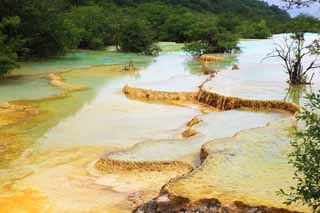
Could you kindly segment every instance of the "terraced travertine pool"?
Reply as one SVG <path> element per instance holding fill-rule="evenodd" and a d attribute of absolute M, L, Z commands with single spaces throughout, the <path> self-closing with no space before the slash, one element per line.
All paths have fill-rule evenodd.
<path fill-rule="evenodd" d="M 286 162 L 286 155 L 290 138 L 288 131 L 293 123 L 292 113 L 276 110 L 235 110 L 223 111 L 201 104 L 180 101 L 171 103 L 161 100 L 130 99 L 121 91 L 125 85 L 154 92 L 168 92 L 197 92 L 198 86 L 208 78 L 199 72 L 200 64 L 180 50 L 181 45 L 169 43 L 160 43 L 166 49 L 156 58 L 114 52 L 110 50 L 102 51 L 73 51 L 63 57 L 46 61 L 22 64 L 20 69 L 14 71 L 11 77 L 0 83 L 0 102 L 9 102 L 0 106 L 0 212 L 130 212 L 138 206 L 157 196 L 161 188 L 173 178 L 184 175 L 183 179 L 171 182 L 167 187 L 169 192 L 195 200 L 214 197 L 226 203 L 238 200 L 254 205 L 265 205 L 279 207 L 285 207 L 275 192 L 279 187 L 286 187 L 290 185 L 292 170 Z M 287 93 L 287 86 L 280 62 L 275 59 L 261 62 L 262 58 L 268 53 L 272 44 L 272 40 L 245 40 L 241 42 L 242 53 L 224 56 L 226 61 L 209 64 L 222 72 L 204 85 L 206 89 L 225 95 L 266 100 L 276 99 L 303 103 L 302 94 L 311 88 L 294 89 L 294 95 Z M 197 134 L 184 138 L 181 134 L 189 128 L 187 123 L 196 117 L 199 121 L 191 127 Z M 200 151 L 202 147 L 212 154 L 200 166 Z M 138 70 L 127 72 L 122 68 L 132 60 Z M 85 89 L 75 90 L 69 85 L 81 85 Z M 231 70 L 231 66 L 236 63 L 240 66 L 240 70 Z M 300 206 L 293 206 L 292 210 L 307 210 Z M 318 89 L 319 83 L 317 78 L 313 87 Z M 97 166 L 101 160 L 107 162 L 101 167 Z M 58 79 L 50 77 L 49 73 L 55 73 Z M 216 150 L 223 150 L 216 155 Z M 265 126 L 271 121 L 270 127 Z M 63 88 L 56 87 L 62 84 Z M 192 168 L 196 169 L 189 174 Z"/>

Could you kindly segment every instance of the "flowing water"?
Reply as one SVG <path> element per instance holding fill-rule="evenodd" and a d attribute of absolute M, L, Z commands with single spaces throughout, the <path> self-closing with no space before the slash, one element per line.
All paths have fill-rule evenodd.
<path fill-rule="evenodd" d="M 91 172 L 93 163 L 102 156 L 112 152 L 121 159 L 143 161 L 181 160 L 196 165 L 201 146 L 208 141 L 232 136 L 242 130 L 264 126 L 270 121 L 291 116 L 282 112 L 255 112 L 234 110 L 204 114 L 195 105 L 184 106 L 149 103 L 129 99 L 120 91 L 126 84 L 142 88 L 166 91 L 196 91 L 198 87 L 207 77 L 198 73 L 200 65 L 189 56 L 182 52 L 172 43 L 162 43 L 166 49 L 155 59 L 133 54 L 125 54 L 108 51 L 74 51 L 61 58 L 40 62 L 22 64 L 20 69 L 13 72 L 13 77 L 0 83 L 0 101 L 8 101 L 17 100 L 40 110 L 40 114 L 22 122 L 0 128 L 0 191 L 0 212 L 107 212 L 127 212 L 133 210 L 129 199 L 132 194 L 153 191 L 146 197 L 151 198 L 171 178 L 180 174 L 174 172 L 147 174 L 142 175 L 136 174 L 124 175 L 116 172 L 113 176 L 102 177 Z M 264 57 L 266 45 L 271 45 L 272 40 L 268 40 L 248 40 L 240 42 L 244 53 L 228 56 L 227 63 L 210 65 L 222 70 L 220 75 L 206 86 L 223 94 L 251 98 L 282 99 L 287 86 L 278 82 L 285 80 L 279 61 L 258 63 L 259 59 Z M 48 73 L 60 73 L 66 83 L 87 86 L 89 90 L 70 92 L 52 86 L 48 80 Z M 185 128 L 186 123 L 196 116 L 204 121 L 195 127 L 200 132 L 199 136 L 184 140 L 180 134 Z M 131 61 L 142 70 L 133 72 L 124 72 L 113 69 L 112 64 L 127 64 Z M 241 70 L 231 71 L 230 68 L 236 62 Z M 277 78 L 281 79 L 273 85 L 273 80 Z"/>

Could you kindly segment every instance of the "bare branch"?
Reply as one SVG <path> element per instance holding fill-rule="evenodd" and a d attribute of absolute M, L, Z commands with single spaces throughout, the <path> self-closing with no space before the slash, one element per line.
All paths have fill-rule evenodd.
<path fill-rule="evenodd" d="M 285 68 L 285 72 L 289 74 L 289 84 L 304 84 L 312 82 L 313 76 L 311 77 L 310 82 L 306 82 L 308 72 L 315 69 L 320 68 L 320 64 L 316 62 L 318 62 L 318 57 L 317 53 L 320 53 L 320 50 L 316 48 L 320 47 L 320 41 L 315 41 L 308 45 L 304 45 L 305 41 L 304 37 L 304 33 L 296 33 L 289 38 L 285 37 L 282 41 L 282 43 L 275 43 L 276 46 L 274 50 L 266 56 L 266 58 L 275 57 L 280 58 L 283 62 L 283 67 Z M 312 62 L 304 69 L 303 62 L 304 57 L 309 56 L 313 56 L 311 55 L 316 55 Z"/>

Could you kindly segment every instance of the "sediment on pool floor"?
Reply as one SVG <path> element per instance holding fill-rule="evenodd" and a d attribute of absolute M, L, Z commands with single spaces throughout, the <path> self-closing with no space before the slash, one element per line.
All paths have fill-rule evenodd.
<path fill-rule="evenodd" d="M 248 212 L 246 213 L 253 212 L 278 213 L 290 213 L 307 212 L 294 209 L 278 206 L 253 204 L 249 204 L 244 201 L 240 200 L 232 200 L 228 201 L 222 200 L 218 197 L 217 198 L 213 197 L 212 198 L 204 197 L 197 200 L 193 200 L 184 194 L 183 190 L 179 193 L 170 189 L 170 185 L 174 184 L 182 179 L 186 179 L 199 169 L 201 169 L 201 165 L 200 167 L 182 176 L 170 180 L 167 184 L 163 186 L 158 196 L 150 201 L 140 206 L 133 211 L 135 213 L 175 213 L 179 212 L 188 213 L 203 213 L 214 212 L 218 213 L 222 212 L 226 213 L 233 212 L 239 213 Z M 214 152 L 207 149 L 206 145 L 203 145 L 202 149 L 200 154 L 202 163 L 205 163 L 206 158 L 210 155 L 214 155 Z M 197 191 L 192 192 L 197 194 Z"/>
<path fill-rule="evenodd" d="M 186 163 L 178 161 L 140 161 L 142 162 L 136 161 L 132 161 L 118 160 L 110 159 L 107 157 L 101 157 L 95 164 L 96 169 L 103 173 L 110 173 L 122 171 L 127 172 L 135 170 L 136 171 L 163 171 L 170 170 L 190 172 L 193 168 L 192 166 Z"/>

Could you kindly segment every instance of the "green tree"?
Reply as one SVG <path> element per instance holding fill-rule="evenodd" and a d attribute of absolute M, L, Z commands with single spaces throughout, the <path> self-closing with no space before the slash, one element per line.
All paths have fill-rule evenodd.
<path fill-rule="evenodd" d="M 105 43 L 112 43 L 106 40 L 107 37 L 111 38 L 113 36 L 107 35 L 110 33 L 109 29 L 111 28 L 109 20 L 102 7 L 95 5 L 91 6 L 82 6 L 74 8 L 71 12 L 67 14 L 66 19 L 70 24 L 74 26 L 74 29 L 76 29 L 80 38 L 79 46 L 80 48 L 99 49 L 103 48 L 105 45 Z"/>
<path fill-rule="evenodd" d="M 11 49 L 7 46 L 5 40 L 7 40 L 7 36 L 2 34 L 0 31 L 0 77 L 2 77 L 7 74 L 10 70 L 17 67 L 18 66 L 16 61 L 17 59 L 17 54 Z"/>
<path fill-rule="evenodd" d="M 192 42 L 185 44 L 185 46 L 183 48 L 184 50 L 194 56 L 198 57 L 204 54 L 209 52 L 209 48 L 207 43 L 200 41 L 194 41 L 196 42 Z"/>
<path fill-rule="evenodd" d="M 192 28 L 189 33 L 189 36 L 193 41 L 186 44 L 185 49 L 188 52 L 195 55 L 200 55 L 206 53 L 221 53 L 230 52 L 233 50 L 238 49 L 237 45 L 239 40 L 239 36 L 235 33 L 233 28 L 229 26 L 229 24 L 225 25 L 226 22 L 220 18 L 206 18 L 208 19 L 203 19 L 194 24 Z"/>
<path fill-rule="evenodd" d="M 319 33 L 320 31 L 320 21 L 316 18 L 311 16 L 305 15 L 300 15 L 292 19 L 292 21 L 287 25 L 289 25 L 288 28 L 289 28 L 291 32 L 308 32 Z"/>
<path fill-rule="evenodd" d="M 154 35 L 150 28 L 146 22 L 141 20 L 129 20 L 131 21 L 126 21 L 122 24 L 118 39 L 118 41 L 117 45 L 120 50 L 126 52 L 131 52 L 142 53 L 148 55 L 153 55 L 158 53 L 159 49 L 156 44 L 156 40 Z"/>
<path fill-rule="evenodd" d="M 17 67 L 17 53 L 16 53 L 21 47 L 23 43 L 23 40 L 19 37 L 21 36 L 14 36 L 16 33 L 16 31 L 20 24 L 20 18 L 16 16 L 12 17 L 9 17 L 3 18 L 1 22 L 0 23 L 0 76 L 2 77 L 6 74 L 12 69 Z"/>
<path fill-rule="evenodd" d="M 175 12 L 170 15 L 161 28 L 160 39 L 166 41 L 172 41 L 181 43 L 190 40 L 190 31 L 193 24 L 199 17 L 185 9 L 181 8 L 177 8 Z"/>
<path fill-rule="evenodd" d="M 240 26 L 239 28 L 240 34 L 243 38 L 250 38 L 261 39 L 265 39 L 271 36 L 272 35 L 271 31 L 267 25 L 266 21 L 262 19 L 263 20 L 261 20 L 257 22 L 248 21 L 244 21 Z"/>
<path fill-rule="evenodd" d="M 21 16 L 22 24 L 21 22 L 22 27 L 20 30 L 26 39 L 26 43 L 25 47 L 27 51 L 24 57 L 28 57 L 32 56 L 39 57 L 48 57 L 56 55 L 63 53 L 70 43 L 67 39 L 72 37 L 68 36 L 64 36 L 71 31 L 65 26 L 64 17 L 61 13 L 61 8 L 56 6 L 54 0 L 53 2 L 38 0 L 27 0 L 27 4 L 23 9 Z"/>
<path fill-rule="evenodd" d="M 308 74 L 312 71 L 320 68 L 320 65 L 318 57 L 320 53 L 320 49 L 319 48 L 320 44 L 318 40 L 314 40 L 311 44 L 305 45 L 305 33 L 295 33 L 288 38 L 284 38 L 282 43 L 278 43 L 274 51 L 268 54 L 267 58 L 272 57 L 276 57 L 282 60 L 284 66 L 286 70 L 285 71 L 289 77 L 288 83 L 292 85 L 311 84 L 313 79 L 314 73 L 310 76 Z M 304 66 L 305 59 L 308 55 L 309 57 L 307 66 Z"/>
<path fill-rule="evenodd" d="M 303 127 L 298 129 L 295 134 L 295 138 L 291 143 L 293 150 L 289 155 L 289 163 L 293 165 L 296 170 L 294 174 L 294 179 L 297 184 L 291 187 L 290 191 L 280 190 L 281 194 L 286 196 L 287 198 L 286 204 L 289 205 L 298 202 L 302 203 L 312 208 L 314 212 L 320 212 L 320 140 L 320 90 L 318 93 L 314 93 L 307 96 L 308 104 L 301 110 L 297 116 L 298 120 Z"/>
<path fill-rule="evenodd" d="M 287 3 L 288 3 L 289 8 L 290 7 L 295 6 L 299 7 L 302 6 L 308 6 L 313 3 L 319 3 L 320 1 L 320 0 L 281 0 L 283 1 Z"/>

